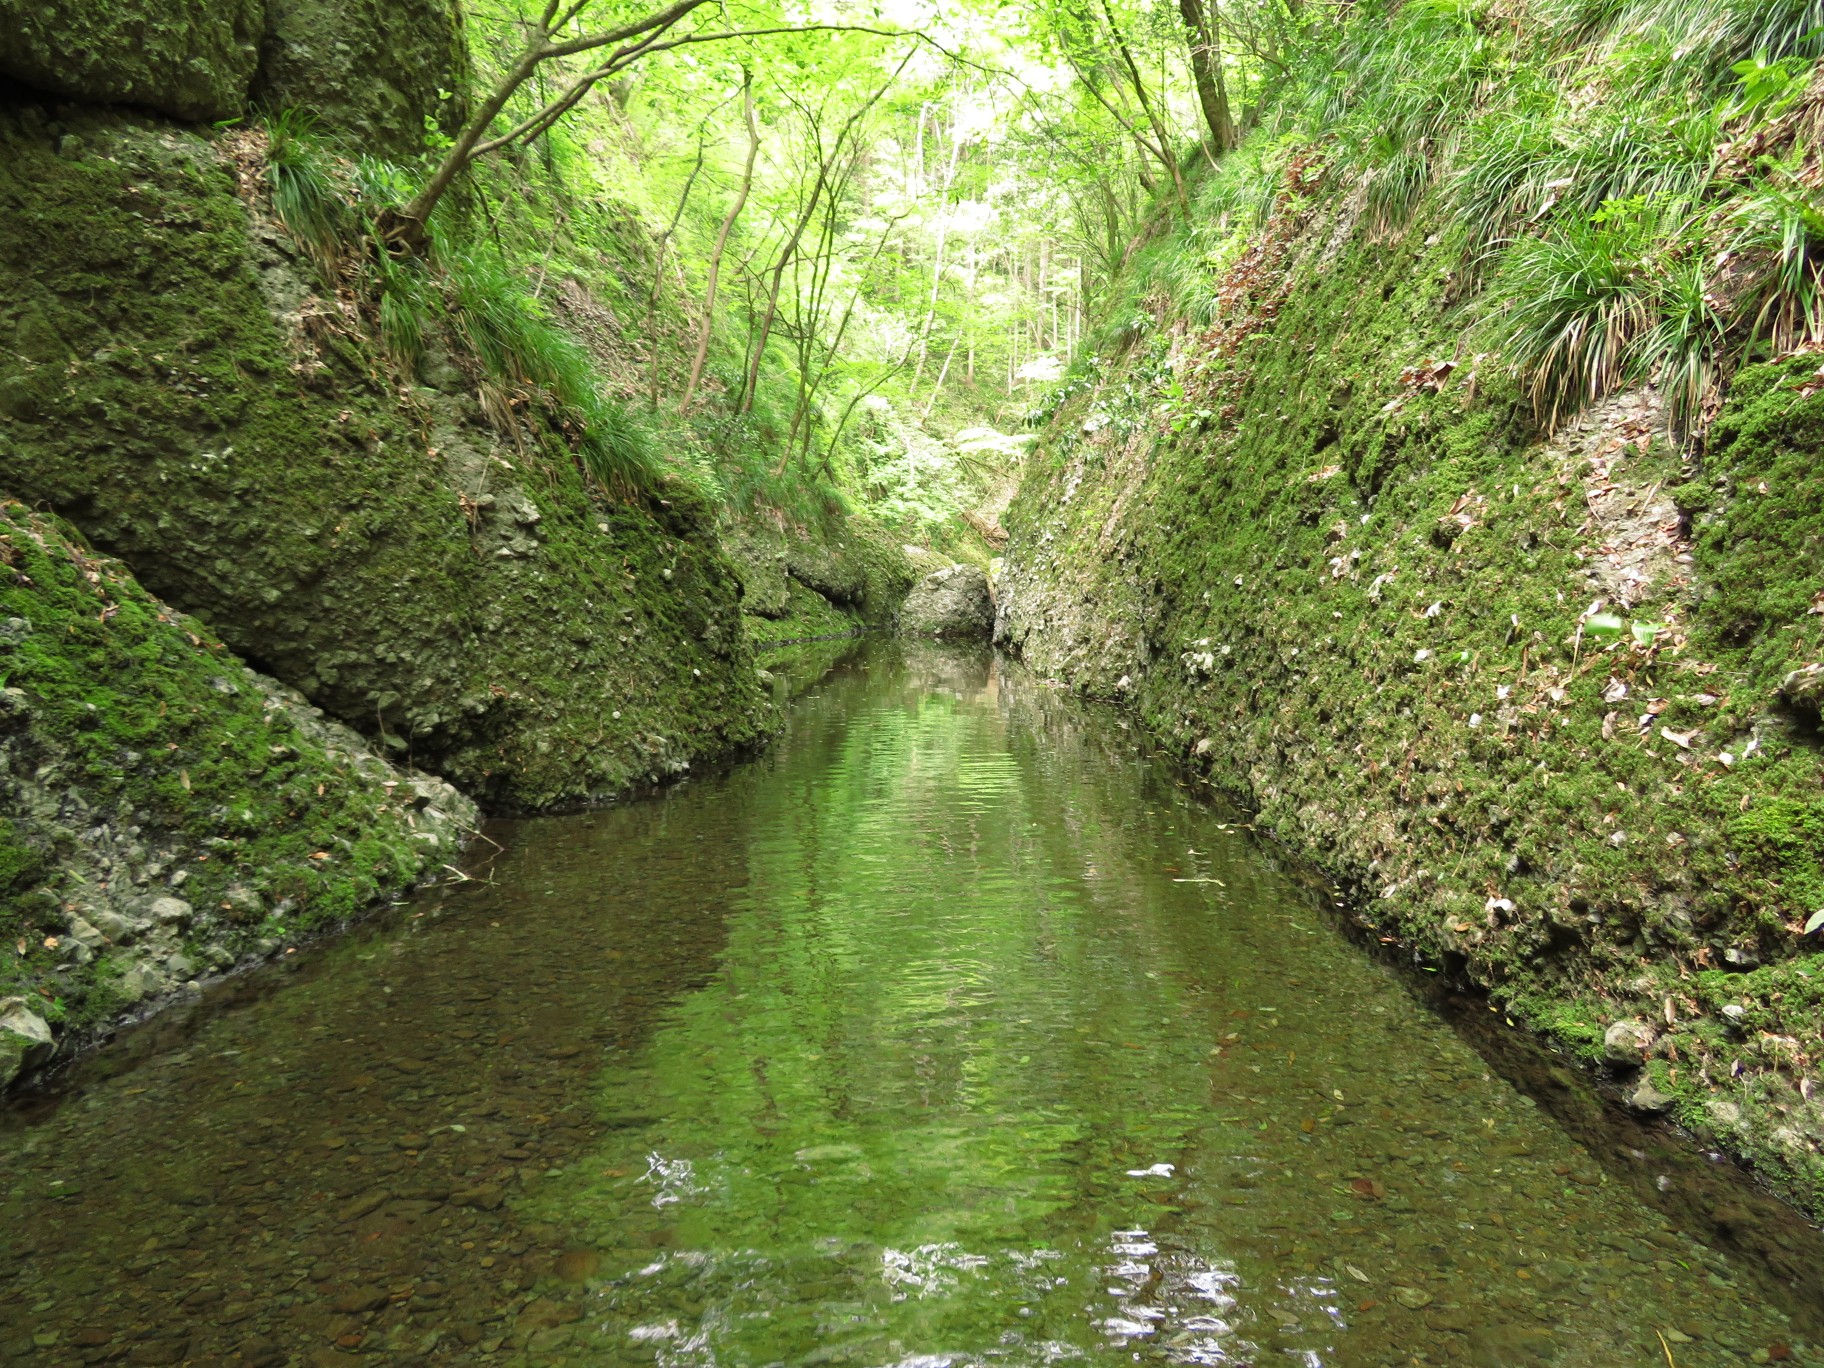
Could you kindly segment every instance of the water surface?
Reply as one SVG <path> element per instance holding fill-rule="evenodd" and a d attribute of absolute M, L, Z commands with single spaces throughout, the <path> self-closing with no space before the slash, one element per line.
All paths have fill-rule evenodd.
<path fill-rule="evenodd" d="M 1808 1360 L 1809 1350 L 1744 1266 L 1686 1236 L 1499 1075 L 1388 968 L 1349 943 L 1250 833 L 1186 792 L 1113 716 L 1089 714 L 990 658 L 888 648 L 833 676 L 796 706 L 789 732 L 761 761 L 616 810 L 492 827 L 502 849 L 475 883 L 426 895 L 382 925 L 220 989 L 200 1008 L 103 1053 L 0 1130 L 0 1349 L 38 1362 L 493 1363 L 716 1365 L 1219 1364 L 1717 1365 Z"/>

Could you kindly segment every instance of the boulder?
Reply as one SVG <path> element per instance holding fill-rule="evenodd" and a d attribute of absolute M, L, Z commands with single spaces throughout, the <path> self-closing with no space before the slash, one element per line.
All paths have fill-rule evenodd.
<path fill-rule="evenodd" d="M 352 147 L 402 158 L 422 153 L 428 124 L 453 135 L 464 114 L 460 98 L 468 63 L 461 22 L 452 0 L 265 0 L 266 32 L 253 96 L 261 106 L 276 109 L 299 107 L 319 117 L 321 127 Z"/>
<path fill-rule="evenodd" d="M 194 910 L 191 904 L 182 899 L 169 896 L 162 896 L 152 900 L 148 909 L 151 919 L 160 924 L 181 927 L 189 925 L 194 916 Z"/>
<path fill-rule="evenodd" d="M 54 1048 L 52 1034 L 46 1021 L 28 1007 L 24 998 L 15 996 L 0 999 L 0 1088 L 4 1088 L 25 1068 L 35 1065 L 48 1056 Z"/>
<path fill-rule="evenodd" d="M 88 102 L 143 106 L 192 122 L 234 118 L 242 113 L 259 58 L 259 46 L 265 20 L 265 0 L 108 0 L 0 0 L 0 72 L 32 88 Z"/>
<path fill-rule="evenodd" d="M 1637 1068 L 1642 1064 L 1645 1052 L 1657 1036 L 1652 1026 L 1638 1018 L 1624 1018 L 1611 1023 L 1605 1031 L 1603 1045 L 1603 1054 L 1606 1061 L 1613 1066 L 1621 1068 Z"/>
<path fill-rule="evenodd" d="M 929 574 L 914 586 L 900 610 L 900 630 L 907 634 L 958 640 L 989 640 L 994 622 L 994 604 L 987 577 L 983 571 L 973 565 L 958 565 Z"/>
<path fill-rule="evenodd" d="M 1824 707 L 1824 664 L 1812 663 L 1791 671 L 1783 678 L 1778 690 L 1781 697 L 1793 711 L 1817 722 Z"/>
<path fill-rule="evenodd" d="M 1626 1100 L 1630 1109 L 1646 1115 L 1658 1115 L 1669 1111 L 1675 1103 L 1675 1098 L 1663 1092 L 1648 1079 L 1644 1078 L 1628 1093 Z"/>

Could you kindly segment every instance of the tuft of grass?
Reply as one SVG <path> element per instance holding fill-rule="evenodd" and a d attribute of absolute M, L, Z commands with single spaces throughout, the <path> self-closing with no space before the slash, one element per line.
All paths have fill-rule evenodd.
<path fill-rule="evenodd" d="M 1707 398 L 1715 390 L 1725 341 L 1725 324 L 1711 293 L 1705 256 L 1694 250 L 1687 250 L 1666 262 L 1656 274 L 1654 308 L 1656 320 L 1640 337 L 1630 364 L 1637 375 L 1654 378 L 1665 400 L 1669 428 L 1676 436 L 1686 436 L 1697 429 Z"/>
<path fill-rule="evenodd" d="M 424 354 L 426 334 L 441 306 L 441 296 L 425 265 L 417 259 L 402 260 L 382 251 L 373 254 L 371 265 L 378 302 L 379 341 L 384 354 L 408 381 L 414 379 Z"/>
<path fill-rule="evenodd" d="M 1596 400 L 1633 374 L 1633 343 L 1654 324 L 1653 289 L 1644 260 L 1654 240 L 1652 217 L 1644 213 L 1618 211 L 1591 218 L 1571 218 L 1543 236 L 1518 239 L 1509 246 L 1489 292 L 1503 352 L 1529 381 L 1529 392 L 1536 414 L 1550 427 L 1582 405 Z"/>
<path fill-rule="evenodd" d="M 327 274 L 334 274 L 340 262 L 349 225 L 349 207 L 332 175 L 330 157 L 316 133 L 317 117 L 308 111 L 286 107 L 264 121 L 268 138 L 267 176 L 274 212 L 294 239 Z"/>
<path fill-rule="evenodd" d="M 1766 340 L 1778 355 L 1807 343 L 1824 342 L 1824 213 L 1814 192 L 1800 180 L 1802 153 L 1797 151 L 1787 160 L 1770 159 L 1763 164 L 1765 178 L 1727 207 L 1731 252 L 1745 264 L 1748 272 L 1738 307 L 1749 318 L 1753 340 Z"/>
<path fill-rule="evenodd" d="M 483 403 L 497 423 L 510 423 L 513 406 L 529 392 L 542 392 L 555 408 L 559 425 L 572 437 L 584 469 L 606 490 L 629 497 L 651 490 L 662 474 L 650 431 L 619 401 L 608 394 L 586 349 L 553 319 L 498 252 L 489 247 L 473 246 L 449 252 L 443 262 L 457 321 L 469 343 L 495 381 L 491 404 L 486 394 Z"/>

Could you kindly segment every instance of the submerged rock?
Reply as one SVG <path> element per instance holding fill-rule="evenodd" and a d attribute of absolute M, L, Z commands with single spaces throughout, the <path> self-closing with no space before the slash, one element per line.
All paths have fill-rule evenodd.
<path fill-rule="evenodd" d="M 900 610 L 900 628 L 903 633 L 961 640 L 988 640 L 993 632 L 994 603 L 986 575 L 977 566 L 958 565 L 932 573 L 915 585 Z"/>

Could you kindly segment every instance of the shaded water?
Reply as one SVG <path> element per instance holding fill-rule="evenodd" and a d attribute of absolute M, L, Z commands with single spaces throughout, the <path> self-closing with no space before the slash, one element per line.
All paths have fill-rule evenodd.
<path fill-rule="evenodd" d="M 499 825 L 487 881 L 426 895 L 383 925 L 218 989 L 204 1006 L 106 1051 L 0 1129 L 0 1350 L 32 1362 L 449 1363 L 728 1365 L 1074 1363 L 1718 1365 L 1809 1357 L 1747 1269 L 1684 1236 L 1500 1076 L 1391 972 L 1346 942 L 1248 834 L 1193 800 L 1109 716 L 1087 715 L 989 659 L 886 649 L 802 699 L 780 744 L 759 762 L 617 810 Z"/>

